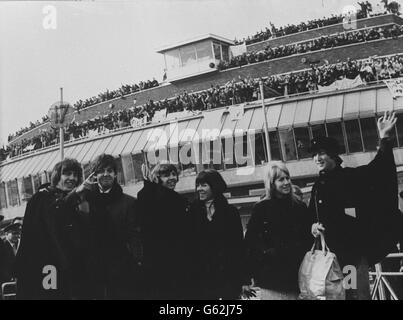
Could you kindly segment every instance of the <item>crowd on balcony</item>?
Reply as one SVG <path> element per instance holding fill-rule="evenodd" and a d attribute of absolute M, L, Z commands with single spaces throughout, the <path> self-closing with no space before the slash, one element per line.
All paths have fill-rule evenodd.
<path fill-rule="evenodd" d="M 119 89 L 111 91 L 107 90 L 98 94 L 99 95 L 87 99 L 83 101 L 81 99 L 72 106 L 79 112 L 81 110 L 93 105 L 103 102 L 122 97 L 129 94 L 156 87 L 160 86 L 158 82 L 154 77 L 153 80 L 142 81 L 137 84 L 131 85 L 122 85 Z M 10 134 L 8 137 L 8 142 L 9 142 L 29 131 L 45 123 L 50 119 L 47 115 L 43 117 L 41 123 L 39 120 L 34 123 L 32 121 L 29 126 L 21 129 L 14 134 Z"/>
<path fill-rule="evenodd" d="M 264 50 L 248 52 L 238 56 L 233 57 L 229 62 L 221 61 L 218 67 L 222 70 L 260 62 L 304 53 L 353 44 L 388 38 L 396 38 L 403 35 L 403 26 L 392 25 L 394 26 L 389 26 L 364 29 L 359 31 L 339 33 L 335 35 L 325 36 L 316 39 L 301 43 L 293 44 L 285 46 L 273 47 L 267 46 Z"/>
<path fill-rule="evenodd" d="M 248 77 L 243 79 L 239 77 L 227 83 L 223 86 L 213 85 L 207 90 L 199 92 L 189 92 L 185 91 L 173 98 L 156 101 L 151 100 L 144 105 L 117 111 L 110 110 L 109 114 L 79 123 L 74 120 L 68 125 L 65 135 L 66 141 L 85 137 L 131 126 L 133 118 L 141 119 L 146 117 L 146 122 L 150 122 L 158 110 L 166 110 L 168 114 L 184 111 L 191 111 L 195 112 L 237 104 L 255 101 L 261 99 L 260 94 L 259 83 L 262 79 Z M 265 98 L 271 95 L 286 96 L 295 94 L 312 93 L 318 92 L 319 86 L 325 87 L 341 79 L 356 79 L 359 75 L 363 82 L 366 83 L 396 78 L 403 77 L 403 56 L 396 55 L 387 57 L 371 57 L 365 60 L 358 61 L 347 59 L 347 61 L 330 64 L 326 61 L 321 65 L 311 65 L 310 69 L 298 72 L 281 75 L 270 76 L 264 79 L 264 88 L 271 91 L 265 91 Z M 26 139 L 20 142 L 0 151 L 0 156 L 9 154 L 11 157 L 52 145 L 57 143 L 57 132 L 53 130 L 44 130 L 37 136 L 31 139 Z"/>
<path fill-rule="evenodd" d="M 91 98 L 86 99 L 85 101 L 81 100 L 77 101 L 73 106 L 77 111 L 99 103 L 122 97 L 126 95 L 135 93 L 144 90 L 160 86 L 158 82 L 154 77 L 153 80 L 142 81 L 138 84 L 130 85 L 122 85 L 119 89 L 111 91 L 107 90 L 98 94 L 98 95 Z"/>
<path fill-rule="evenodd" d="M 47 122 L 49 119 L 47 115 L 43 116 L 41 121 L 37 120 L 35 123 L 31 122 L 30 123 L 28 127 L 22 128 L 14 134 L 9 134 L 8 137 L 8 142 L 9 142 L 15 138 L 22 135 L 27 132 Z"/>
<path fill-rule="evenodd" d="M 235 44 L 247 43 L 246 45 L 264 41 L 275 38 L 306 31 L 316 29 L 341 23 L 347 18 L 345 13 L 338 15 L 332 15 L 329 17 L 325 17 L 321 19 L 316 19 L 306 22 L 302 22 L 299 24 L 289 24 L 283 27 L 278 28 L 270 22 L 270 28 L 268 27 L 252 36 L 248 36 L 246 39 L 240 40 L 235 39 Z M 358 5 L 361 7 L 357 10 L 356 17 L 358 20 L 367 18 L 371 16 L 376 16 L 382 14 L 394 13 L 399 14 L 399 5 L 394 1 L 390 2 L 386 1 L 382 1 L 382 3 L 377 4 L 374 8 L 370 2 L 366 1 L 358 2 Z"/>

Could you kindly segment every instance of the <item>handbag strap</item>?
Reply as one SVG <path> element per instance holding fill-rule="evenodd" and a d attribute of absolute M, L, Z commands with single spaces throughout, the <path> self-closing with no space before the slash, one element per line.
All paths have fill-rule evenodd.
<path fill-rule="evenodd" d="M 320 241 L 321 246 L 322 250 L 322 252 L 325 256 L 329 251 L 330 253 L 330 250 L 327 245 L 325 239 L 325 237 L 323 233 L 320 233 L 320 237 L 316 238 L 312 248 L 311 250 L 312 254 L 313 254 L 318 243 Z"/>

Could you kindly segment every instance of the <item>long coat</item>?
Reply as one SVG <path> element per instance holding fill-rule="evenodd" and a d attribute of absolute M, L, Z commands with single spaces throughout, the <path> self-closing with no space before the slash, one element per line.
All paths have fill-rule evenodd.
<path fill-rule="evenodd" d="M 247 281 L 253 278 L 258 286 L 263 288 L 277 291 L 294 293 L 298 292 L 298 270 L 305 254 L 311 247 L 313 243 L 313 239 L 310 234 L 311 224 L 311 220 L 307 208 L 303 202 L 292 202 L 288 199 L 283 200 L 274 198 L 273 199 L 261 201 L 255 205 L 253 212 L 247 227 L 247 231 L 245 237 L 245 242 L 247 255 L 245 280 Z"/>
<path fill-rule="evenodd" d="M 138 199 L 141 212 L 140 222 L 142 235 L 143 247 L 143 264 L 147 286 L 147 298 L 152 299 L 185 299 L 187 296 L 188 272 L 188 266 L 189 260 L 187 256 L 188 250 L 188 244 L 187 242 L 189 229 L 187 212 L 188 208 L 187 201 L 180 195 L 174 191 L 152 182 L 144 181 L 144 187 L 138 194 Z"/>
<path fill-rule="evenodd" d="M 396 230 L 398 215 L 398 189 L 396 168 L 391 141 L 382 138 L 376 157 L 369 164 L 355 168 L 343 168 L 339 166 L 327 173 L 321 171 L 320 176 L 313 186 L 311 199 L 309 207 L 313 223 L 319 221 L 326 227 L 325 235 L 328 246 L 337 256 L 342 266 L 350 264 L 355 265 L 359 257 L 366 257 L 370 263 L 375 263 L 383 259 L 388 250 L 392 251 L 398 240 Z"/>
<path fill-rule="evenodd" d="M 190 206 L 191 232 L 191 241 L 192 247 L 190 252 L 193 263 L 193 277 L 191 282 L 193 287 L 193 298 L 207 300 L 228 299 L 237 299 L 241 292 L 242 280 L 242 274 L 244 253 L 243 248 L 243 230 L 239 213 L 236 208 L 228 204 L 227 200 L 222 195 L 214 200 L 215 211 L 211 222 L 207 218 L 207 214 L 205 206 L 203 202 L 197 200 Z"/>
<path fill-rule="evenodd" d="M 14 250 L 11 245 L 7 240 L 4 240 L 4 241 L 0 239 L 0 285 L 5 282 L 7 282 L 11 281 L 15 274 L 15 262 L 16 258 L 14 252 Z"/>
<path fill-rule="evenodd" d="M 124 193 L 121 187 L 115 182 L 109 193 L 100 193 L 98 185 L 93 190 L 85 195 L 89 205 L 89 220 L 88 231 L 89 243 L 87 257 L 87 265 L 90 275 L 93 298 L 102 299 L 133 299 L 142 297 L 141 268 L 141 243 L 138 219 L 139 212 L 136 199 Z"/>
<path fill-rule="evenodd" d="M 83 226 L 78 209 L 78 204 L 73 201 L 62 191 L 52 188 L 48 185 L 44 185 L 29 201 L 26 208 L 20 246 L 16 258 L 17 294 L 17 299 L 32 299 L 36 300 L 69 299 L 78 298 L 83 292 L 87 278 L 83 262 L 85 245 Z M 56 287 L 48 290 L 44 287 L 43 282 L 48 273 L 43 269 L 49 265 L 56 269 Z"/>

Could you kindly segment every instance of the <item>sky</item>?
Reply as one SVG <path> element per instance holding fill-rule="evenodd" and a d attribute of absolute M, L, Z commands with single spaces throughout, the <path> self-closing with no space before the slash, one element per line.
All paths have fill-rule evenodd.
<path fill-rule="evenodd" d="M 351 0 L 158 0 L 95 1 L 0 1 L 0 146 L 7 143 L 7 135 L 29 125 L 30 121 L 34 122 L 46 114 L 52 104 L 60 99 L 60 87 L 64 87 L 64 100 L 73 104 L 80 99 L 84 100 L 108 89 L 113 90 L 117 89 L 123 84 L 132 84 L 155 77 L 160 82 L 162 78 L 164 66 L 163 56 L 155 52 L 158 48 L 209 33 L 215 34 L 229 39 L 241 39 L 262 30 L 272 22 L 278 27 L 343 12 L 344 7 L 357 3 Z M 372 0 L 373 4 L 379 0 Z"/>

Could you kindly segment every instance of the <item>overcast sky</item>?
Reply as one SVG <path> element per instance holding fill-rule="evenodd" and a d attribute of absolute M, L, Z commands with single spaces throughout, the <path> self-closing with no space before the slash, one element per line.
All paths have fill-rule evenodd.
<path fill-rule="evenodd" d="M 163 76 L 163 56 L 154 52 L 160 47 L 208 33 L 213 33 L 230 39 L 247 37 L 268 26 L 271 20 L 277 27 L 343 12 L 343 7 L 357 3 L 351 0 L 139 0 L 114 1 L 78 1 L 52 2 L 32 1 L 0 2 L 0 145 L 6 142 L 8 134 L 14 132 L 45 115 L 52 104 L 59 100 L 59 88 L 64 87 L 64 100 L 73 103 L 80 99 L 86 99 L 108 89 L 115 90 L 123 84 L 130 84 L 155 77 L 159 82 Z M 56 20 L 49 19 L 56 13 Z M 378 0 L 370 1 L 376 4 Z"/>

